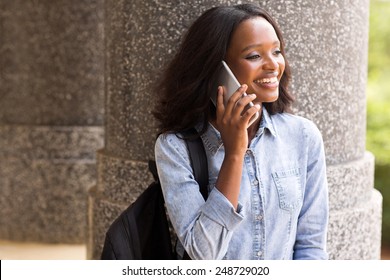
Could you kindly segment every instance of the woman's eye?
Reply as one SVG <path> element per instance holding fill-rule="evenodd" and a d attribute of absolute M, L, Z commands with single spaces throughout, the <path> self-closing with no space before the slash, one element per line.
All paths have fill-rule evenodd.
<path fill-rule="evenodd" d="M 275 56 L 276 55 L 278 55 L 282 54 L 281 50 L 278 49 L 274 51 Z"/>
<path fill-rule="evenodd" d="M 260 55 L 256 54 L 255 55 L 251 55 L 247 57 L 247 59 L 252 60 L 260 58 Z"/>

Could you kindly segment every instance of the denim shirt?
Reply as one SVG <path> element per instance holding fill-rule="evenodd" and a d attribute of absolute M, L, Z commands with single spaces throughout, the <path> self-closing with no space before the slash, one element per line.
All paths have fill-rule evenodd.
<path fill-rule="evenodd" d="M 219 132 L 210 124 L 207 130 L 201 137 L 206 151 L 209 170 L 209 197 L 205 202 L 194 178 L 185 142 L 173 133 L 163 134 L 156 141 L 155 154 L 159 175 L 169 216 L 180 242 L 178 252 L 183 246 L 192 259 L 327 259 L 326 240 L 328 217 L 328 191 L 324 147 L 320 132 L 312 122 L 304 118 L 286 113 L 271 115 L 263 108 L 262 120 L 256 135 L 252 140 L 245 154 L 237 211 L 215 185 L 224 156 L 224 148 Z"/>

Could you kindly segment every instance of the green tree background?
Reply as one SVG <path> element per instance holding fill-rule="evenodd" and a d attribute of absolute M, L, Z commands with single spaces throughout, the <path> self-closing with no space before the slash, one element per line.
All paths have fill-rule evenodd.
<path fill-rule="evenodd" d="M 369 51 L 368 62 L 367 101 L 367 135 L 366 148 L 375 155 L 375 188 L 379 190 L 383 196 L 382 246 L 390 246 L 390 0 L 370 0 L 370 7 Z"/>

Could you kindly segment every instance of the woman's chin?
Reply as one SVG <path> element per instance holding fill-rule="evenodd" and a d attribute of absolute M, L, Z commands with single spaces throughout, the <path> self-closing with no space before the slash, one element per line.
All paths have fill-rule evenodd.
<path fill-rule="evenodd" d="M 257 104 L 266 103 L 270 103 L 274 102 L 278 100 L 279 95 L 278 94 L 274 96 L 270 96 L 264 97 L 264 96 L 261 98 L 262 99 L 258 98 L 254 101 L 253 102 L 254 104 L 259 103 Z"/>

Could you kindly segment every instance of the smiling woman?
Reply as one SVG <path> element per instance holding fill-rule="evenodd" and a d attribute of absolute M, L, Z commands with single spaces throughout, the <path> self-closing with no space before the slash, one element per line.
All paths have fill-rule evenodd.
<path fill-rule="evenodd" d="M 168 66 L 156 90 L 157 105 L 153 113 L 159 123 L 160 135 L 155 144 L 155 153 L 159 176 L 169 216 L 178 238 L 176 250 L 180 258 L 186 253 L 193 259 L 324 259 L 328 257 L 325 247 L 328 219 L 328 193 L 323 142 L 320 132 L 311 121 L 291 114 L 290 108 L 293 98 L 288 89 L 290 71 L 285 54 L 282 35 L 276 23 L 267 12 L 252 3 L 243 5 L 215 7 L 207 11 L 196 20 L 189 29 L 176 55 Z M 187 149 L 182 132 L 194 127 L 203 141 L 208 162 L 208 200 L 204 200 L 195 181 Z M 241 85 L 228 99 L 222 85 L 215 89 L 213 78 L 217 72 L 222 61 L 226 62 Z M 261 115 L 255 122 L 249 123 L 255 114 Z M 215 104 L 210 100 L 216 93 L 217 97 Z M 256 103 L 248 109 L 250 102 Z"/>

